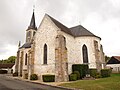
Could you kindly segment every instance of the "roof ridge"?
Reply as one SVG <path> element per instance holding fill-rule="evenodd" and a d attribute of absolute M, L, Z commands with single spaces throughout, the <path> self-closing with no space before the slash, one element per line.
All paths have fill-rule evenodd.
<path fill-rule="evenodd" d="M 49 15 L 48 14 L 44 14 L 46 15 L 50 18 L 57 27 L 61 29 L 61 31 L 62 31 L 69 34 L 73 36 L 73 35 L 70 29 L 66 26 L 60 22 Z"/>
<path fill-rule="evenodd" d="M 81 25 L 79 25 L 69 28 L 55 19 L 49 15 L 48 14 L 44 14 L 48 16 L 57 27 L 61 29 L 61 31 L 62 31 L 73 36 L 74 37 L 87 36 L 93 36 L 97 37 L 101 39 L 101 38 L 95 35 L 91 32 L 85 28 Z"/>
<path fill-rule="evenodd" d="M 83 26 L 82 25 L 78 25 L 70 28 L 71 29 L 77 27 L 82 27 L 83 28 L 89 32 L 94 35 L 94 34 L 87 29 Z"/>

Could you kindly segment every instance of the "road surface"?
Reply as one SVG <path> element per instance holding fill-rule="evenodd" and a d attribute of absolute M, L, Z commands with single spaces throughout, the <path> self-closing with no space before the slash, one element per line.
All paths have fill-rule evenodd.
<path fill-rule="evenodd" d="M 37 84 L 29 82 L 18 80 L 16 80 L 12 78 L 10 78 L 5 75 L 0 75 L 0 90 L 72 90 L 70 89 L 66 89 L 54 87 L 46 85 L 41 84 Z"/>

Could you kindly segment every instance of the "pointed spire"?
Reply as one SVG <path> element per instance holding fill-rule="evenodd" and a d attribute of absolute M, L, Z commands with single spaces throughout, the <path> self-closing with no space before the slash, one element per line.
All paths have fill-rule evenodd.
<path fill-rule="evenodd" d="M 19 40 L 18 47 L 19 49 L 21 45 L 21 42 Z"/>
<path fill-rule="evenodd" d="M 28 30 L 31 29 L 37 30 L 36 24 L 35 23 L 35 19 L 34 10 L 35 6 L 33 6 L 33 12 L 30 24 L 28 28 Z"/>

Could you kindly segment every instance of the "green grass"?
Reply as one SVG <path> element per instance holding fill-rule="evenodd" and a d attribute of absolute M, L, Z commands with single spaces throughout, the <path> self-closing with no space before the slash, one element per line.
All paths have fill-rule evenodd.
<path fill-rule="evenodd" d="M 106 78 L 102 78 L 95 80 L 80 80 L 68 83 L 61 84 L 60 86 L 68 87 L 73 88 L 77 88 L 85 90 L 120 90 L 120 74 L 111 74 L 111 77 Z"/>

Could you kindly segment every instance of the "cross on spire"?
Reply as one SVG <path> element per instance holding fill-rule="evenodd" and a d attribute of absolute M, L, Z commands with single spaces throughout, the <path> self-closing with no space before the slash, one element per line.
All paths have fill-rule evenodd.
<path fill-rule="evenodd" d="M 35 10 L 35 5 L 33 5 L 33 13 Z"/>

